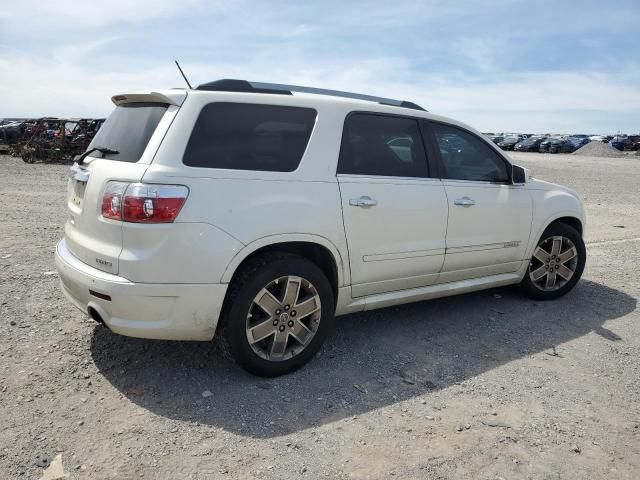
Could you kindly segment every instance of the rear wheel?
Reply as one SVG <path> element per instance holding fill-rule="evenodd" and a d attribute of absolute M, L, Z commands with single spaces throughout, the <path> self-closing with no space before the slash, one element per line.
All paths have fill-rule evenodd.
<path fill-rule="evenodd" d="M 35 162 L 35 160 L 32 152 L 30 151 L 24 151 L 22 154 L 22 158 L 25 163 L 27 163 L 31 164 Z"/>
<path fill-rule="evenodd" d="M 525 276 L 521 282 L 521 286 L 527 296 L 535 299 L 544 300 L 557 298 L 566 294 L 576 285 L 583 272 L 586 259 L 586 249 L 581 235 L 573 228 L 565 224 L 557 223 L 549 226 L 544 232 L 535 249 Z"/>
<path fill-rule="evenodd" d="M 236 362 L 247 371 L 259 376 L 272 377 L 291 372 L 308 362 L 320 348 L 332 326 L 334 314 L 334 297 L 331 285 L 319 267 L 305 258 L 293 254 L 276 253 L 265 255 L 251 261 L 233 280 L 223 316 L 223 332 L 229 351 Z"/>

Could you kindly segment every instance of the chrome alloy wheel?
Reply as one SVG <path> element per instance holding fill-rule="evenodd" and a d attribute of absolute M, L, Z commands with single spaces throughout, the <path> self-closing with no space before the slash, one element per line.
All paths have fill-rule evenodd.
<path fill-rule="evenodd" d="M 315 336 L 321 319 L 321 304 L 320 297 L 316 289 L 309 281 L 297 276 L 285 276 L 274 280 L 261 289 L 254 298 L 247 314 L 246 327 L 246 336 L 249 344 L 254 352 L 263 359 L 271 361 L 282 361 L 290 359 L 303 351 Z"/>
<path fill-rule="evenodd" d="M 540 242 L 534 252 L 529 268 L 529 275 L 530 279 L 535 286 L 541 290 L 546 291 L 554 291 L 563 287 L 573 276 L 576 270 L 578 263 L 578 252 L 573 242 L 568 238 L 561 236 L 552 236 Z"/>

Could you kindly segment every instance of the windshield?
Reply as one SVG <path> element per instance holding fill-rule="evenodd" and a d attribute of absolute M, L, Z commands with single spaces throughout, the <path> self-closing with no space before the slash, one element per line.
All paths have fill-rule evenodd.
<path fill-rule="evenodd" d="M 156 103 L 129 103 L 117 107 L 106 120 L 92 141 L 88 148 L 107 148 L 119 152 L 102 154 L 97 152 L 92 154 L 104 158 L 128 162 L 135 162 L 139 161 L 151 137 L 167 109 L 169 105 Z"/>

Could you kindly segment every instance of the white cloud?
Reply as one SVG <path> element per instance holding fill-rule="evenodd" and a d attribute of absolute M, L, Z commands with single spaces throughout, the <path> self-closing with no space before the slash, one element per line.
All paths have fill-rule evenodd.
<path fill-rule="evenodd" d="M 0 104 L 0 116 L 33 117 L 49 115 L 62 117 L 69 116 L 101 116 L 106 114 L 113 108 L 109 98 L 114 94 L 129 91 L 149 90 L 161 86 L 179 85 L 170 65 L 133 72 L 91 69 L 68 63 L 60 63 L 52 61 L 36 62 L 26 59 L 9 61 L 0 58 L 0 92 L 15 92 L 6 96 Z"/>
<path fill-rule="evenodd" d="M 0 116 L 98 116 L 110 112 L 109 97 L 115 93 L 183 86 L 183 82 L 171 60 L 177 55 L 193 85 L 220 78 L 237 78 L 333 88 L 414 101 L 437 113 L 452 116 L 484 130 L 593 131 L 638 130 L 640 119 L 640 63 L 626 53 L 612 64 L 610 55 L 594 54 L 574 63 L 576 71 L 540 70 L 536 59 L 518 58 L 520 28 L 530 28 L 525 40 L 535 46 L 543 36 L 571 31 L 585 42 L 592 38 L 585 35 L 591 29 L 614 30 L 607 19 L 615 9 L 597 10 L 598 16 L 584 14 L 565 25 L 533 29 L 530 24 L 539 24 L 533 12 L 506 0 L 484 7 L 471 2 L 448 2 L 437 0 L 418 2 L 324 3 L 254 2 L 250 0 L 197 0 L 145 2 L 122 0 L 103 2 L 87 0 L 24 0 L 7 2 L 0 10 L 0 92 L 9 92 L 0 103 Z M 503 14 L 504 23 L 477 27 L 475 16 Z M 548 42 L 539 57 L 564 53 Z M 594 39 L 592 49 L 603 48 L 601 38 Z M 507 23 L 518 13 L 523 23 Z M 514 62 L 502 59 L 505 48 Z"/>
<path fill-rule="evenodd" d="M 59 46 L 55 46 L 51 51 L 51 56 L 54 61 L 61 63 L 79 62 L 87 55 L 98 50 L 112 42 L 118 39 L 118 37 L 109 37 L 87 42 L 66 44 Z"/>
<path fill-rule="evenodd" d="M 496 57 L 503 54 L 500 48 L 508 42 L 503 38 L 498 38 L 494 37 L 464 37 L 455 42 L 453 46 L 455 52 L 463 58 L 470 60 L 472 64 L 482 70 L 491 71 L 495 66 Z"/>
<path fill-rule="evenodd" d="M 17 30 L 25 28 L 30 29 L 48 27 L 52 29 L 71 28 L 77 29 L 99 27 L 115 23 L 133 23 L 163 17 L 179 15 L 187 13 L 194 14 L 194 9 L 204 4 L 204 0 L 154 0 L 153 2 L 124 0 L 21 0 L 5 2 L 0 10 L 0 20 L 7 20 L 7 26 Z M 216 2 L 206 2 L 210 8 Z"/>
<path fill-rule="evenodd" d="M 640 85 L 627 82 L 619 76 L 595 72 L 587 74 L 553 72 L 504 75 L 489 82 L 460 77 L 432 76 L 414 71 L 405 59 L 375 58 L 355 62 L 347 59 L 320 63 L 293 59 L 275 61 L 268 55 L 246 64 L 182 64 L 193 84 L 225 77 L 298 84 L 353 91 L 414 101 L 435 113 L 451 116 L 485 130 L 571 131 L 596 128 L 594 124 L 585 124 L 585 115 L 595 123 L 601 111 L 602 128 L 612 132 L 618 129 L 637 130 L 637 125 L 603 125 L 614 115 L 629 119 L 627 112 L 640 111 Z M 25 59 L 0 59 L 0 91 L 20 93 L 8 96 L 0 105 L 0 115 L 13 116 L 97 116 L 107 114 L 112 107 L 109 99 L 113 94 L 184 86 L 176 67 L 169 61 L 136 71 L 120 71 L 112 67 L 97 69 L 54 60 L 36 62 Z"/>

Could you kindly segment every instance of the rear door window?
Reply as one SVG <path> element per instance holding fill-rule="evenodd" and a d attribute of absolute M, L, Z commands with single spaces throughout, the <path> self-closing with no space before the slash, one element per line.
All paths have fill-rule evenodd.
<path fill-rule="evenodd" d="M 106 120 L 89 145 L 89 149 L 99 147 L 111 149 L 119 152 L 104 154 L 97 152 L 91 154 L 99 157 L 133 163 L 139 161 L 150 139 L 168 108 L 167 104 L 153 103 L 128 103 L 116 107 Z"/>
<path fill-rule="evenodd" d="M 373 176 L 418 177 L 428 177 L 426 155 L 417 119 L 366 113 L 355 113 L 348 116 L 345 122 L 338 166 L 337 173 Z"/>
<path fill-rule="evenodd" d="M 297 169 L 308 144 L 315 121 L 317 113 L 314 109 L 284 106 L 219 102 L 206 105 L 200 113 L 192 132 L 183 157 L 183 163 L 188 166 L 210 168 L 263 171 L 290 172 Z"/>

